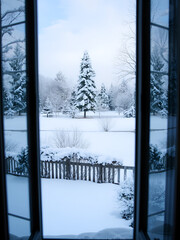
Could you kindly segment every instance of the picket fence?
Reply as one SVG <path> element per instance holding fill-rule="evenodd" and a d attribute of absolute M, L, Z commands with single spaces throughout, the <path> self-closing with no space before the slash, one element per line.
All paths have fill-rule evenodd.
<path fill-rule="evenodd" d="M 42 178 L 57 179 L 75 180 L 79 180 L 90 181 L 98 183 L 108 183 L 119 184 L 127 179 L 127 176 L 134 176 L 135 168 L 130 166 L 125 166 L 114 164 L 107 164 L 109 163 L 104 164 L 98 163 L 80 162 L 73 162 L 68 158 L 63 158 L 63 160 L 55 161 L 45 161 L 41 160 L 40 165 L 40 174 Z M 12 158 L 7 160 L 7 173 L 11 174 L 24 176 L 28 176 L 28 171 L 26 170 L 22 172 L 17 172 L 18 162 Z"/>

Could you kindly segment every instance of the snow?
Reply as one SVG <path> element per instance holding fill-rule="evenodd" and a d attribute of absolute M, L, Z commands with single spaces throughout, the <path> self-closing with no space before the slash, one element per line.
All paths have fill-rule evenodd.
<path fill-rule="evenodd" d="M 90 233 L 94 235 L 103 230 L 104 231 L 98 234 L 104 237 L 102 238 L 107 238 L 108 232 L 114 232 L 114 236 L 118 234 L 118 238 L 124 235 L 127 238 L 132 238 L 132 228 L 129 227 L 130 221 L 123 220 L 120 216 L 120 209 L 121 203 L 117 201 L 117 195 L 119 187 L 118 185 L 108 184 L 100 184 L 82 181 L 73 181 L 50 179 L 42 179 L 42 196 L 44 237 L 64 235 L 77 235 L 86 233 Z M 126 231 L 122 233 L 116 229 L 124 228 Z"/>
<path fill-rule="evenodd" d="M 56 135 L 57 130 L 62 130 L 72 132 L 75 130 L 81 132 L 83 137 L 84 141 L 86 141 L 88 146 L 86 150 L 92 154 L 98 155 L 102 155 L 107 157 L 115 158 L 122 161 L 123 165 L 134 166 L 135 146 L 135 118 L 122 118 L 119 114 L 115 112 L 108 111 L 99 113 L 87 112 L 87 119 L 83 119 L 83 113 L 78 114 L 77 118 L 71 118 L 64 115 L 60 114 L 56 117 L 50 117 L 48 118 L 43 115 L 40 116 L 40 128 L 41 146 L 46 146 L 55 147 L 54 139 Z M 24 148 L 27 144 L 27 136 L 26 131 L 27 127 L 26 122 L 26 116 L 17 116 L 19 117 L 9 118 L 5 119 L 6 139 L 8 143 L 13 141 L 16 146 L 17 151 L 20 151 L 23 146 Z M 150 143 L 159 145 L 162 150 L 166 147 L 167 131 L 167 119 L 154 116 L 151 116 L 151 126 Z M 104 132 L 103 127 L 103 120 L 106 120 L 109 128 L 109 132 Z"/>
<path fill-rule="evenodd" d="M 118 198 L 118 193 L 120 186 L 108 183 L 104 184 L 99 184 L 91 182 L 53 179 L 42 179 L 42 196 L 43 218 L 43 231 L 45 237 L 80 238 L 88 237 L 92 239 L 103 238 L 122 238 L 130 239 L 134 230 L 129 226 L 131 222 L 121 218 L 121 212 L 123 208 L 122 202 Z M 55 117 L 50 117 L 40 116 L 40 128 L 41 146 L 55 147 L 53 139 L 57 130 L 62 130 L 72 132 L 75 130 L 83 134 L 83 139 L 88 142 L 87 149 L 75 149 L 84 154 L 98 155 L 100 161 L 106 161 L 115 158 L 123 162 L 123 165 L 130 166 L 134 166 L 135 144 L 135 118 L 123 118 L 117 112 L 96 112 L 98 113 L 87 112 L 87 118 L 83 119 L 83 112 L 73 119 L 61 114 Z M 28 178 L 24 177 L 16 177 L 7 175 L 8 189 L 8 209 L 10 213 L 19 215 L 29 218 Z M 10 148 L 15 152 L 20 150 L 27 145 L 27 131 L 26 116 L 19 116 L 12 118 L 5 118 L 6 143 L 8 143 Z M 153 116 L 151 116 L 151 127 L 150 142 L 158 145 L 162 149 L 166 147 L 167 130 L 167 119 Z M 18 236 L 27 236 L 30 231 L 29 222 L 18 219 L 13 217 L 9 217 L 10 223 L 10 232 Z M 109 126 L 108 133 L 103 130 L 102 121 L 106 119 Z M 157 180 L 150 179 L 150 183 L 152 187 L 152 191 L 154 191 L 153 184 Z M 59 154 L 63 154 L 68 149 L 61 149 Z M 163 173 L 160 177 L 162 182 L 161 186 L 163 187 Z"/>
<path fill-rule="evenodd" d="M 133 230 L 130 226 L 130 221 L 123 220 L 120 216 L 121 210 L 121 203 L 118 199 L 119 186 L 114 184 L 99 184 L 91 182 L 53 179 L 41 179 L 42 185 L 42 205 L 43 233 L 44 237 L 56 238 L 65 235 L 67 239 L 69 235 L 73 235 L 72 238 L 78 238 L 76 237 L 84 238 L 84 236 L 91 236 L 91 238 L 101 238 L 105 239 L 110 236 L 115 239 L 119 238 L 132 239 Z M 17 176 L 7 175 L 8 191 L 8 213 L 16 214 L 28 218 L 29 214 L 28 178 Z M 20 237 L 29 235 L 30 231 L 30 226 L 28 221 L 10 217 L 10 233 Z M 74 236 L 80 234 L 80 236 Z"/>

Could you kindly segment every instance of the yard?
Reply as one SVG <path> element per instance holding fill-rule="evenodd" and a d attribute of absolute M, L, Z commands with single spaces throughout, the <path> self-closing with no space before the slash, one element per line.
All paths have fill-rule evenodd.
<path fill-rule="evenodd" d="M 130 226 L 131 220 L 122 219 L 121 213 L 126 207 L 118 198 L 119 191 L 122 186 L 109 183 L 98 184 L 97 183 L 78 180 L 48 179 L 42 179 L 42 205 L 43 233 L 45 237 L 80 238 L 125 238 L 127 239 L 132 237 L 133 230 Z M 57 132 L 62 130 L 67 133 L 80 132 L 85 146 L 81 151 L 87 152 L 93 154 L 97 154 L 104 160 L 108 162 L 111 158 L 122 162 L 123 166 L 134 166 L 135 144 L 135 119 L 131 118 L 123 118 L 115 112 L 108 112 L 100 114 L 89 113 L 86 120 L 80 115 L 74 119 L 61 115 L 53 117 L 40 116 L 40 131 L 41 147 L 47 146 L 52 148 L 57 147 L 55 142 Z M 8 185 L 9 212 L 13 214 L 18 214 L 21 216 L 28 217 L 28 193 L 27 189 L 28 179 L 20 177 L 12 176 L 7 175 Z M 10 118 L 5 120 L 6 138 L 6 143 L 12 151 L 17 152 L 27 145 L 26 134 L 26 120 L 25 116 Z M 158 145 L 162 150 L 166 145 L 166 128 L 167 120 L 164 118 L 152 117 L 151 126 L 153 130 L 151 134 L 151 142 Z M 11 220 L 10 231 L 18 236 L 28 235 L 29 227 L 28 223 L 25 225 L 19 224 L 19 228 L 13 226 L 18 226 L 16 220 Z M 108 128 L 106 132 L 104 126 Z M 132 182 L 132 178 L 127 180 Z"/>

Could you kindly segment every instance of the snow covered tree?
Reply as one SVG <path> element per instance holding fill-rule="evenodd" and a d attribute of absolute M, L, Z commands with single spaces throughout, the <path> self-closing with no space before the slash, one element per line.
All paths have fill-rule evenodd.
<path fill-rule="evenodd" d="M 108 95 L 104 84 L 101 85 L 101 90 L 97 97 L 97 103 L 99 107 L 99 110 L 103 111 L 105 110 L 109 110 L 109 97 Z"/>
<path fill-rule="evenodd" d="M 126 111 L 131 108 L 134 104 L 133 97 L 133 95 L 129 86 L 128 85 L 126 80 L 123 80 L 119 86 L 117 90 L 116 99 L 115 97 L 115 102 L 116 110 L 117 110 L 119 114 L 124 111 Z"/>
<path fill-rule="evenodd" d="M 19 44 L 17 44 L 14 50 L 14 55 L 10 61 L 9 62 L 10 67 L 12 72 L 11 73 L 11 78 L 10 82 L 11 86 L 10 93 L 11 93 L 12 109 L 14 112 L 19 114 L 26 109 L 26 77 L 24 71 L 23 73 L 25 61 L 25 55 L 21 48 Z"/>
<path fill-rule="evenodd" d="M 152 70 L 150 84 L 150 95 L 151 99 L 150 104 L 150 110 L 153 115 L 159 114 L 163 115 L 167 115 L 167 92 L 164 85 L 165 81 L 164 80 L 164 74 L 162 74 L 164 67 L 164 63 L 157 49 L 154 49 L 154 51 L 151 57 L 151 64 Z"/>
<path fill-rule="evenodd" d="M 45 100 L 45 104 L 43 110 L 43 112 L 47 115 L 45 116 L 49 117 L 49 114 L 52 113 L 53 107 L 51 102 L 49 98 L 47 96 L 46 102 Z"/>
<path fill-rule="evenodd" d="M 88 52 L 86 51 L 85 50 L 81 63 L 80 68 L 80 72 L 77 89 L 76 97 L 76 101 L 77 107 L 80 111 L 84 111 L 84 118 L 86 118 L 86 112 L 89 111 L 95 111 L 96 109 L 96 88 L 95 83 L 93 79 L 95 77 L 95 73 L 92 68 L 91 63 Z"/>
<path fill-rule="evenodd" d="M 74 89 L 71 94 L 71 95 L 70 99 L 67 100 L 65 106 L 64 104 L 63 113 L 68 115 L 73 118 L 74 118 L 78 111 L 79 111 L 76 105 L 76 92 Z"/>

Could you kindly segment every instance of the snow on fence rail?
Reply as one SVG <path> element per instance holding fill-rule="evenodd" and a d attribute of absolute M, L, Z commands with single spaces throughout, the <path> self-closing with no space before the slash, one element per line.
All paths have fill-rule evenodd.
<path fill-rule="evenodd" d="M 55 161 L 41 160 L 40 165 L 40 172 L 42 178 L 63 179 L 70 180 L 79 180 L 90 181 L 100 183 L 107 183 L 120 184 L 121 181 L 125 181 L 129 175 L 134 177 L 134 167 L 129 166 L 115 165 L 107 163 L 107 164 L 98 163 L 78 162 L 73 162 L 68 158 L 64 158 L 63 160 Z M 28 176 L 28 171 L 22 172 L 18 172 L 17 169 L 19 165 L 17 160 L 11 158 L 7 160 L 7 173 L 17 175 L 24 176 Z"/>

